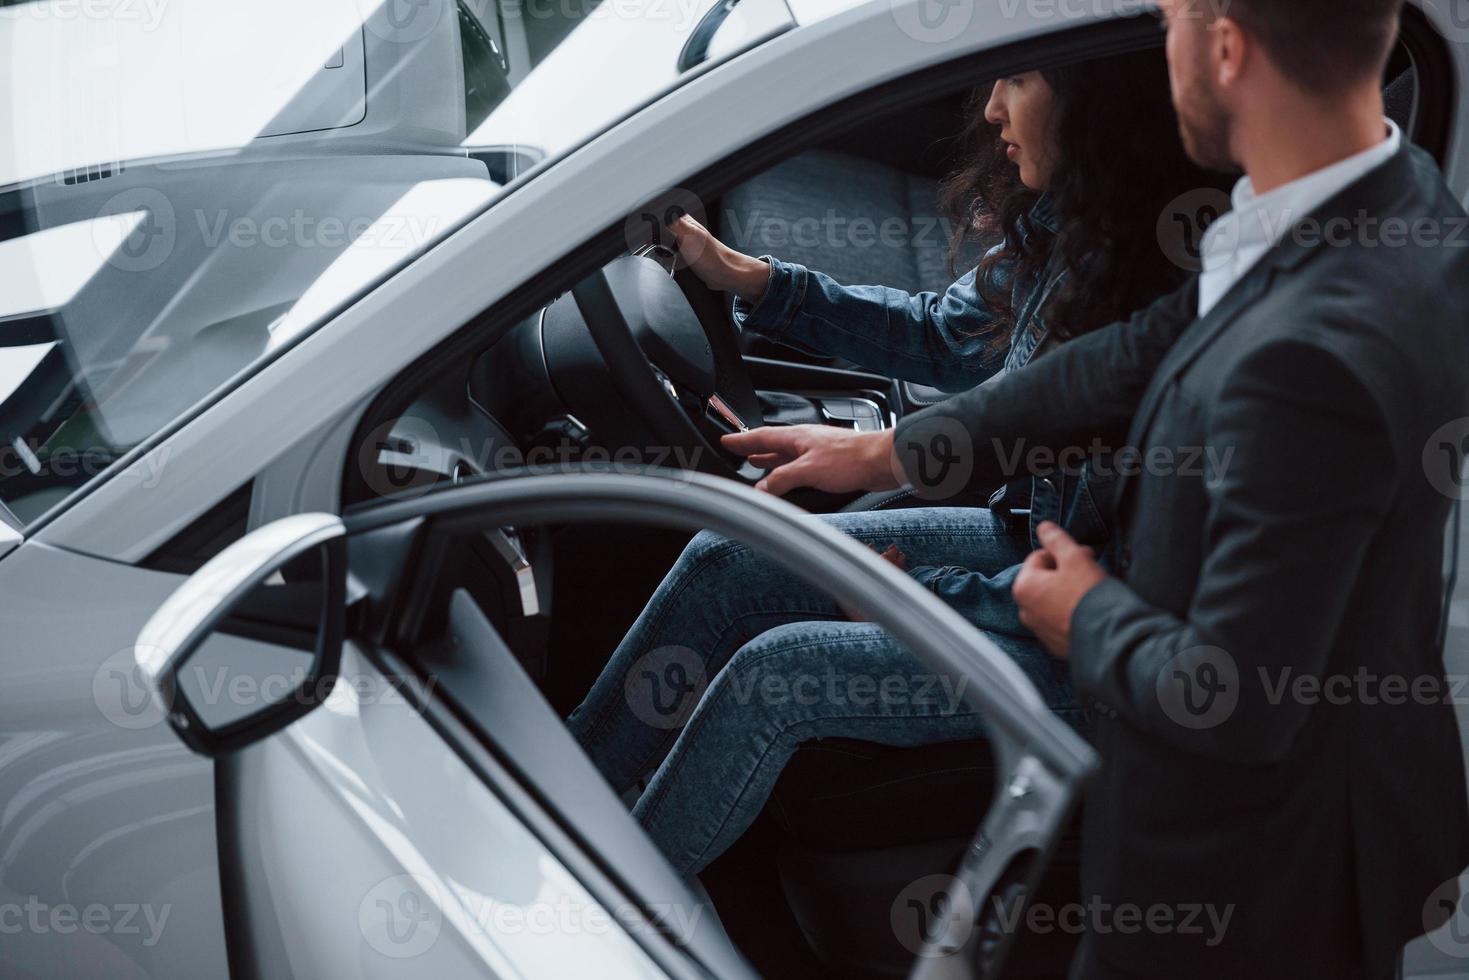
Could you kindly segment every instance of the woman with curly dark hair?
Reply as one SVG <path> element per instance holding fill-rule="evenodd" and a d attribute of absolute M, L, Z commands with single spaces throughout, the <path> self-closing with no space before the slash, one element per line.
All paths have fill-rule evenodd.
<path fill-rule="evenodd" d="M 973 240 L 1001 241 L 944 293 L 910 294 L 882 286 L 845 286 L 802 266 L 732 251 L 687 216 L 672 224 L 684 260 L 709 286 L 735 294 L 735 314 L 745 328 L 839 355 L 884 374 L 952 390 L 965 390 L 1148 304 L 1185 281 L 1185 243 L 1161 240 L 1160 231 L 1188 231 L 1159 220 L 1170 201 L 1218 182 L 1188 162 L 1177 130 L 1163 53 L 1147 52 L 1002 78 L 974 102 L 965 136 L 966 164 L 945 182 L 941 200 L 955 222 L 951 256 Z M 828 596 L 738 544 L 706 532 L 692 540 L 567 724 L 613 787 L 625 793 L 653 773 L 633 812 L 678 870 L 694 874 L 728 848 L 758 814 L 791 752 L 806 739 L 843 736 L 899 746 L 976 737 L 984 722 L 946 678 L 936 677 L 873 624 L 853 622 Z M 1105 557 L 1111 470 L 1096 460 L 1002 487 L 985 507 L 922 508 L 827 515 L 819 518 L 870 544 L 944 599 L 1014 658 L 1056 713 L 1085 733 L 1088 726 L 1063 662 L 1050 657 L 1019 620 L 1010 587 L 1042 521 L 1055 521 Z M 766 468 L 782 460 L 754 456 Z"/>

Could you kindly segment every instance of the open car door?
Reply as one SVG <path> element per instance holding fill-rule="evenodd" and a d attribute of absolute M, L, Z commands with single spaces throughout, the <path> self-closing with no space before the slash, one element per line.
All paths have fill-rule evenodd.
<path fill-rule="evenodd" d="M 458 543 L 509 526 L 612 521 L 716 531 L 758 549 L 829 591 L 840 603 L 883 627 L 930 667 L 956 679 L 989 721 L 999 777 L 995 800 L 936 912 L 912 974 L 926 978 L 998 976 L 1010 937 L 1002 926 L 1035 884 L 1096 760 L 1088 745 L 1051 714 L 1013 661 L 937 599 L 864 547 L 784 502 L 730 481 L 692 474 L 571 471 L 490 479 L 374 506 L 348 516 L 298 515 L 259 529 L 211 560 L 159 609 L 139 638 L 138 661 L 175 730 L 195 750 L 215 757 L 223 888 L 234 977 L 328 975 L 470 977 L 533 976 L 751 976 L 751 969 L 600 777 L 472 598 L 450 580 Z"/>

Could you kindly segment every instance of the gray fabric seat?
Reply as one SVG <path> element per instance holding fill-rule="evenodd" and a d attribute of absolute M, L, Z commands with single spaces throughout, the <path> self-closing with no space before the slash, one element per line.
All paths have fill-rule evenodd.
<path fill-rule="evenodd" d="M 1394 79 L 1384 90 L 1384 103 L 1387 114 L 1406 133 L 1412 133 L 1412 122 L 1418 94 L 1418 74 L 1416 68 L 1409 68 Z"/>
<path fill-rule="evenodd" d="M 794 157 L 764 172 L 725 195 L 719 232 L 727 245 L 752 255 L 769 254 L 825 273 L 845 285 L 881 284 L 912 292 L 945 290 L 952 282 L 947 260 L 948 223 L 939 218 L 937 181 L 854 156 L 814 150 Z"/>
<path fill-rule="evenodd" d="M 770 254 L 824 273 L 845 285 L 884 285 L 910 292 L 944 292 L 955 278 L 950 271 L 947 246 L 952 224 L 939 215 L 937 180 L 857 156 L 827 151 L 810 151 L 778 164 L 725 194 L 718 233 L 726 245 L 751 255 Z M 904 396 L 914 405 L 935 405 L 949 396 L 944 391 L 911 382 L 903 382 Z M 911 503 L 903 493 L 866 496 L 846 509 L 864 510 Z M 793 348 L 750 337 L 747 352 L 792 357 Z M 979 249 L 971 245 L 961 252 L 961 269 L 978 262 Z M 848 363 L 814 351 L 820 360 L 842 366 Z"/>
<path fill-rule="evenodd" d="M 952 225 L 939 215 L 937 180 L 856 156 L 826 151 L 812 151 L 794 157 L 754 177 L 725 195 L 718 232 L 726 245 L 751 255 L 769 254 L 827 274 L 843 285 L 884 285 L 910 292 L 944 292 L 956 277 L 950 271 L 947 246 Z M 935 404 L 948 396 L 937 389 L 905 381 L 904 392 L 915 405 Z M 961 252 L 959 269 L 966 269 L 978 262 L 979 250 L 971 245 Z M 758 339 L 750 346 L 750 353 L 767 353 Z M 847 362 L 823 356 L 819 359 L 841 366 Z"/>

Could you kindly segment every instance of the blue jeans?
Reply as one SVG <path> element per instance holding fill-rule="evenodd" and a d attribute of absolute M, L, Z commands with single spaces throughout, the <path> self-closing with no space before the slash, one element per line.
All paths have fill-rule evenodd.
<path fill-rule="evenodd" d="M 678 871 L 696 874 L 732 844 L 754 822 L 796 746 L 812 738 L 847 737 L 900 747 L 979 737 L 983 719 L 964 699 L 963 680 L 943 675 L 914 658 L 874 624 L 851 621 L 830 597 L 783 567 L 739 544 L 706 531 L 693 538 L 566 724 L 614 789 L 623 793 L 657 767 L 632 812 Z M 1074 698 L 1066 665 L 1052 658 L 1019 622 L 1010 586 L 1029 549 L 1026 531 L 1014 532 L 986 508 L 940 508 L 828 515 L 818 518 L 880 550 L 895 545 L 908 559 L 913 574 L 1005 650 L 1029 676 L 1048 705 L 1080 731 L 1086 729 L 1086 717 Z"/>

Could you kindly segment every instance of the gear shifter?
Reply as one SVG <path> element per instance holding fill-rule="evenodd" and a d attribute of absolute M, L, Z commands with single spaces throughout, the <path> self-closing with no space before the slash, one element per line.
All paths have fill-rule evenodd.
<path fill-rule="evenodd" d="M 826 421 L 817 403 L 812 399 L 786 392 L 768 391 L 757 391 L 757 397 L 766 425 L 777 425 L 824 424 Z"/>

